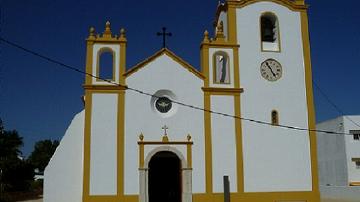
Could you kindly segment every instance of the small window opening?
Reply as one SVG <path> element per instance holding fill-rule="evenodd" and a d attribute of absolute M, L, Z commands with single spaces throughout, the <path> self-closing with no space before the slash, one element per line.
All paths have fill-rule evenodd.
<path fill-rule="evenodd" d="M 360 141 L 360 131 L 358 130 L 350 130 L 350 132 L 353 136 L 353 140 L 358 141 Z"/>
<path fill-rule="evenodd" d="M 360 159 L 356 159 L 358 160 L 354 160 L 355 166 L 356 169 L 360 169 Z"/>
<path fill-rule="evenodd" d="M 99 56 L 99 66 L 98 73 L 99 77 L 103 79 L 107 79 L 114 80 L 114 63 L 113 52 L 110 50 L 106 50 L 102 52 L 101 52 Z"/>
<path fill-rule="evenodd" d="M 274 109 L 271 113 L 271 124 L 274 125 L 279 125 L 279 121 L 278 112 L 275 110 Z"/>
<path fill-rule="evenodd" d="M 277 17 L 274 14 L 270 13 L 266 13 L 261 16 L 260 20 L 261 26 L 261 34 L 262 50 L 267 51 L 278 51 L 280 50 L 279 39 L 279 29 Z"/>
<path fill-rule="evenodd" d="M 230 83 L 229 66 L 229 61 L 228 56 L 226 53 L 222 52 L 218 52 L 214 54 L 215 68 L 215 83 L 228 84 Z"/>

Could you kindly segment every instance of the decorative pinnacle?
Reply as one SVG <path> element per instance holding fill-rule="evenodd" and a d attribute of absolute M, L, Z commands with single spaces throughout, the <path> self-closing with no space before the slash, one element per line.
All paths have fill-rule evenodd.
<path fill-rule="evenodd" d="M 187 136 L 187 140 L 190 141 L 192 137 L 191 136 L 189 133 Z"/>
<path fill-rule="evenodd" d="M 224 40 L 225 37 L 223 31 L 224 28 L 223 21 L 220 21 L 217 26 L 216 39 L 220 39 L 221 41 Z"/>
<path fill-rule="evenodd" d="M 120 31 L 120 38 L 122 39 L 126 38 L 125 37 L 126 32 L 124 28 L 121 28 Z"/>
<path fill-rule="evenodd" d="M 209 37 L 209 33 L 206 29 L 204 32 L 204 37 L 203 42 L 207 43 L 210 42 Z"/>
<path fill-rule="evenodd" d="M 94 27 L 90 27 L 89 32 L 89 38 L 94 39 L 95 37 L 95 28 Z"/>
<path fill-rule="evenodd" d="M 220 21 L 217 27 L 217 33 L 222 34 L 223 32 L 223 21 Z"/>
<path fill-rule="evenodd" d="M 144 137 L 145 136 L 141 133 L 139 136 L 140 141 L 143 141 Z"/>
<path fill-rule="evenodd" d="M 111 38 L 111 32 L 110 23 L 108 20 L 105 25 L 105 32 L 104 30 L 103 37 L 106 38 Z"/>

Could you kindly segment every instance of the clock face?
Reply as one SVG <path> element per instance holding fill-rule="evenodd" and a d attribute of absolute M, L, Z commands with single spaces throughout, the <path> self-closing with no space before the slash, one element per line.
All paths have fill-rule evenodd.
<path fill-rule="evenodd" d="M 261 63 L 260 70 L 260 72 L 263 78 L 269 81 L 276 81 L 281 78 L 282 74 L 282 68 L 281 64 L 277 61 L 273 59 L 268 59 Z"/>
<path fill-rule="evenodd" d="M 155 105 L 156 109 L 161 113 L 166 113 L 171 109 L 172 105 L 172 103 L 170 99 L 166 97 L 161 97 L 156 100 Z"/>

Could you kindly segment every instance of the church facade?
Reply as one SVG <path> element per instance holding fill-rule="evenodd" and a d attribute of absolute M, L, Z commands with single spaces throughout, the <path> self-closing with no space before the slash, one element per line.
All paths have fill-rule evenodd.
<path fill-rule="evenodd" d="M 315 129 L 307 7 L 303 0 L 229 0 L 217 7 L 214 37 L 205 31 L 200 50 L 200 71 L 195 68 L 166 48 L 162 49 L 129 70 L 125 67 L 127 42 L 124 29 L 117 36 L 112 33 L 108 22 L 102 35 L 91 28 L 87 44 L 84 110 L 75 116 L 45 171 L 44 201 L 95 202 L 144 202 L 167 201 L 179 202 L 222 201 L 226 200 L 244 202 L 319 202 L 319 196 L 316 151 L 316 134 L 310 130 L 293 130 L 282 125 Z M 107 65 L 102 61 L 111 58 Z"/>

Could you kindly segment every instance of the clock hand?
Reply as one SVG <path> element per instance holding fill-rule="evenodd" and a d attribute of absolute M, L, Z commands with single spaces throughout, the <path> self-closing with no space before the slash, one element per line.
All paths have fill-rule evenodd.
<path fill-rule="evenodd" d="M 271 67 L 269 66 L 268 62 L 265 62 L 266 65 L 270 70 L 274 77 L 276 77 L 276 75 L 273 71 Z"/>

